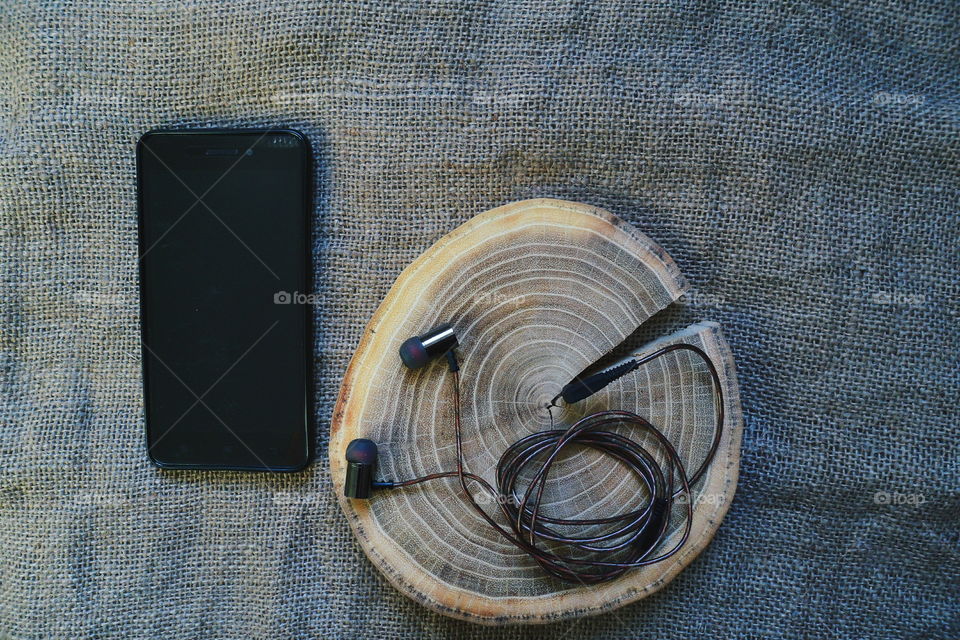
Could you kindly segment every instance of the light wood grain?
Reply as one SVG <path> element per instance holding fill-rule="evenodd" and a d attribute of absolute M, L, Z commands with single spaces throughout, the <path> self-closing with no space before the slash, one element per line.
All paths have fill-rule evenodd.
<path fill-rule="evenodd" d="M 379 478 L 398 480 L 456 468 L 449 375 L 441 360 L 413 373 L 402 366 L 396 351 L 403 340 L 444 321 L 452 322 L 460 338 L 465 466 L 493 483 L 496 462 L 506 447 L 521 436 L 551 427 L 545 406 L 564 384 L 622 342 L 637 326 L 682 295 L 686 283 L 672 259 L 647 237 L 606 211 L 566 201 L 541 199 L 515 203 L 480 214 L 438 241 L 401 274 L 367 327 L 345 375 L 332 422 L 329 450 L 333 485 L 360 544 L 373 564 L 403 593 L 439 613 L 486 624 L 546 622 L 607 611 L 655 592 L 692 561 L 710 540 L 728 508 L 736 487 L 742 422 L 736 378 L 731 353 L 717 324 L 699 323 L 665 338 L 661 342 L 685 341 L 703 348 L 717 365 L 725 391 L 726 425 L 715 461 L 698 489 L 692 536 L 680 553 L 662 563 L 631 571 L 613 582 L 590 587 L 562 583 L 547 577 L 533 561 L 490 529 L 458 494 L 456 480 L 440 480 L 403 490 L 375 494 L 370 502 L 343 499 L 344 449 L 352 438 L 367 437 L 380 444 Z M 687 352 L 674 352 L 647 365 L 585 401 L 554 413 L 559 426 L 600 409 L 621 408 L 646 416 L 669 436 L 691 466 L 699 462 L 708 447 L 715 418 L 708 370 Z M 617 513 L 637 501 L 637 484 L 615 463 L 588 449 L 572 454 L 555 467 L 544 503 L 549 513 L 564 516 Z"/>

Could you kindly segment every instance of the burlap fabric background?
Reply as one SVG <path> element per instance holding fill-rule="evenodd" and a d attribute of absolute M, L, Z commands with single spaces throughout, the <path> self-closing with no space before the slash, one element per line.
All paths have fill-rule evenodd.
<path fill-rule="evenodd" d="M 742 3 L 633 5 L 598 2 L 392 4 L 301 1 L 65 6 L 2 5 L 0 43 L 0 256 L 2 429 L 0 435 L 0 637 L 26 638 L 555 637 L 955 637 L 959 636 L 958 361 L 958 9 L 956 3 L 844 7 L 792 2 L 775 9 L 749 8 Z M 332 495 L 326 460 L 326 431 L 341 376 L 366 321 L 402 268 L 441 235 L 483 209 L 542 194 L 599 205 L 625 218 L 669 250 L 695 288 L 685 303 L 661 315 L 637 340 L 701 319 L 721 321 L 738 361 L 746 423 L 738 497 L 711 547 L 663 592 L 612 614 L 540 628 L 484 629 L 431 614 L 397 594 L 361 555 Z M 325 302 L 315 310 L 318 463 L 297 476 L 158 472 L 144 452 L 138 329 L 134 143 L 145 130 L 162 126 L 256 126 L 289 125 L 308 133 L 318 157 L 314 247 L 317 288 Z"/>

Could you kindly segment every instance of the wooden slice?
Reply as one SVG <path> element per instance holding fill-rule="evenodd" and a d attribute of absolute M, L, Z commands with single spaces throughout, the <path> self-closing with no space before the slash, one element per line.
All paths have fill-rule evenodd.
<path fill-rule="evenodd" d="M 709 472 L 697 488 L 692 536 L 680 552 L 664 562 L 630 571 L 614 581 L 591 587 L 561 582 L 547 576 L 536 563 L 490 528 L 463 499 L 456 480 L 443 479 L 400 490 L 375 493 L 369 502 L 343 498 L 345 445 L 356 437 L 370 438 L 380 445 L 379 479 L 398 480 L 456 468 L 450 376 L 442 359 L 416 372 L 404 368 L 397 354 L 402 341 L 449 320 L 460 338 L 465 467 L 495 484 L 495 466 L 502 452 L 519 437 L 551 427 L 546 405 L 568 381 L 623 342 L 644 321 L 682 295 L 686 283 L 672 259 L 650 239 L 606 211 L 570 202 L 541 199 L 515 203 L 480 214 L 438 241 L 402 273 L 368 325 L 345 376 L 334 413 L 329 449 L 332 479 L 344 512 L 369 559 L 403 593 L 439 613 L 480 623 L 547 622 L 610 610 L 651 594 L 671 579 L 708 544 L 729 506 L 737 481 L 742 420 L 733 360 L 717 324 L 697 324 L 657 342 L 686 342 L 702 347 L 717 365 L 724 389 L 726 420 L 719 450 Z M 584 401 L 553 412 L 558 426 L 568 426 L 579 417 L 607 408 L 626 409 L 647 417 L 668 435 L 692 470 L 704 459 L 716 421 L 707 368 L 687 351 L 675 351 L 646 365 Z M 619 514 L 638 503 L 638 484 L 618 463 L 593 451 L 579 449 L 554 465 L 543 510 L 560 518 Z M 492 501 L 487 512 L 503 520 Z M 677 516 L 671 526 L 676 537 L 681 520 Z M 642 442 L 641 433 L 625 434 Z"/>

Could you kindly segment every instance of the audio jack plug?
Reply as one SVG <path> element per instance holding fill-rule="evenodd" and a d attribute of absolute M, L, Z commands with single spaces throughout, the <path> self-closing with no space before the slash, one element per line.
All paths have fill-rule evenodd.
<path fill-rule="evenodd" d="M 556 404 L 558 399 L 562 398 L 566 404 L 572 404 L 580 401 L 599 391 L 614 381 L 638 368 L 642 361 L 631 356 L 597 373 L 582 379 L 575 379 L 563 387 L 558 395 L 553 398 L 548 406 L 560 406 Z"/>

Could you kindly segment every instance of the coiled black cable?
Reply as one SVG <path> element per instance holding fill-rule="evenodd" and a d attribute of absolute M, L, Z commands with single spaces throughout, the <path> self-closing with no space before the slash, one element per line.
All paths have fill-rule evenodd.
<path fill-rule="evenodd" d="M 566 429 L 550 429 L 526 436 L 513 444 L 503 453 L 496 467 L 496 488 L 479 476 L 463 470 L 459 370 L 451 364 L 457 457 L 457 470 L 431 474 L 410 480 L 377 483 L 380 488 L 402 488 L 441 478 L 457 477 L 466 499 L 483 519 L 506 539 L 529 554 L 548 574 L 566 582 L 596 584 L 613 580 L 631 568 L 657 563 L 676 554 L 687 541 L 692 527 L 693 505 L 691 486 L 701 479 L 715 456 L 721 438 L 724 421 L 724 401 L 720 379 L 715 366 L 703 350 L 690 344 L 673 344 L 638 359 L 639 366 L 674 351 L 687 350 L 696 354 L 707 364 L 713 383 L 716 421 L 712 443 L 703 461 L 694 473 L 688 477 L 684 462 L 666 436 L 646 419 L 630 411 L 612 410 L 597 412 L 581 419 Z M 541 503 L 552 466 L 562 451 L 575 446 L 589 447 L 612 457 L 626 466 L 646 487 L 646 501 L 635 509 L 605 517 L 586 519 L 555 518 L 541 513 Z M 675 502 L 680 496 L 684 496 L 684 528 L 680 539 L 668 550 L 655 553 L 668 537 L 668 527 Z M 633 427 L 648 432 L 665 455 L 665 464 L 661 467 L 653 453 L 637 442 L 610 429 L 617 426 Z M 467 482 L 478 483 L 494 498 L 510 528 L 497 523 L 478 503 Z M 599 527 L 601 532 L 590 535 L 564 534 L 558 530 L 565 527 Z M 533 470 L 532 479 L 523 487 L 521 483 L 528 470 Z"/>

